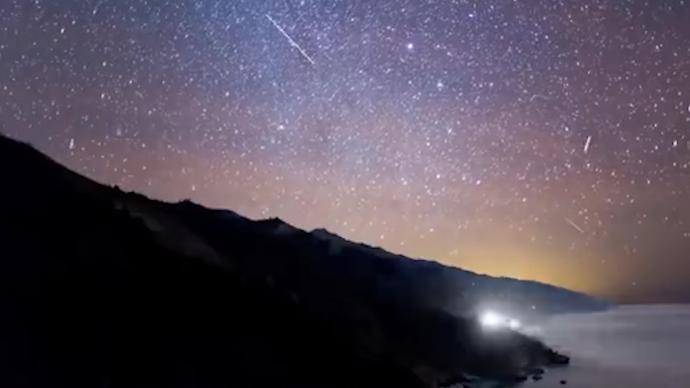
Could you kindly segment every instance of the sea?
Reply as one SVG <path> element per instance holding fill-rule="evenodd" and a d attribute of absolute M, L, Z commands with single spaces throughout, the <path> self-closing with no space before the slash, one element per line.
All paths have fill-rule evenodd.
<path fill-rule="evenodd" d="M 533 335 L 541 339 L 549 346 L 571 357 L 571 364 L 566 367 L 549 369 L 540 381 L 530 380 L 518 386 L 531 388 L 576 387 L 590 388 L 609 387 L 646 388 L 667 387 L 690 388 L 690 305 L 628 305 L 614 308 L 605 312 L 557 315 L 547 318 L 531 329 Z"/>

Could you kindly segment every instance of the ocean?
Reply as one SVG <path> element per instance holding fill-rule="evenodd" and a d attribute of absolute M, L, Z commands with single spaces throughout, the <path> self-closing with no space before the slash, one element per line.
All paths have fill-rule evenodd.
<path fill-rule="evenodd" d="M 619 307 L 605 312 L 582 314 L 568 314 L 554 316 L 539 324 L 534 335 L 544 340 L 546 344 L 570 356 L 572 365 L 548 370 L 541 381 L 530 381 L 521 385 L 525 387 L 580 387 L 587 388 L 610 387 L 644 388 L 655 387 L 669 387 L 690 388 L 690 305 L 636 305 Z"/>

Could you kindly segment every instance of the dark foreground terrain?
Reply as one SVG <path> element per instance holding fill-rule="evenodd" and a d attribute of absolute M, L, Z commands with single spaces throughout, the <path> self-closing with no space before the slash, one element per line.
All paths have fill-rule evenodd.
<path fill-rule="evenodd" d="M 229 211 L 210 210 L 189 202 L 167 204 L 98 184 L 63 168 L 30 147 L 0 136 L 0 387 L 14 387 L 433 387 L 461 381 L 469 375 L 512 380 L 523 378 L 546 365 L 567 363 L 567 359 L 535 340 L 511 330 L 487 331 L 480 328 L 473 314 L 479 300 L 489 294 L 500 304 L 537 303 L 543 310 L 593 310 L 605 308 L 605 303 L 579 294 L 538 283 L 489 278 L 429 262 L 413 260 L 350 242 L 320 229 L 309 233 L 277 220 L 252 221 Z"/>

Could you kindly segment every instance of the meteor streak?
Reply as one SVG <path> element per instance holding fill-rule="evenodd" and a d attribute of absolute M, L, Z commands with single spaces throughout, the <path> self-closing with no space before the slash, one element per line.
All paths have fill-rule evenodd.
<path fill-rule="evenodd" d="M 302 56 L 312 65 L 315 65 L 315 61 L 297 44 L 277 22 L 268 14 L 266 14 L 267 19 L 271 22 L 288 41 L 291 46 L 297 49 Z"/>

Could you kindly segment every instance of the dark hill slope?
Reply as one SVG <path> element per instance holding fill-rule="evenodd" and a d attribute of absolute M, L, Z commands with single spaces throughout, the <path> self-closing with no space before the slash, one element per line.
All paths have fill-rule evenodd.
<path fill-rule="evenodd" d="M 514 332 L 484 333 L 473 318 L 451 314 L 443 306 L 459 288 L 418 283 L 447 278 L 448 268 L 427 262 L 414 261 L 346 241 L 322 231 L 304 232 L 276 220 L 252 221 L 231 212 L 210 210 L 191 203 L 167 204 L 98 184 L 64 168 L 30 147 L 0 136 L 0 299 L 0 386 L 25 387 L 384 387 L 431 387 L 460 379 L 465 374 L 511 379 L 522 376 L 537 366 L 566 360 L 536 341 Z M 563 290 L 544 288 L 555 292 L 575 295 L 579 308 L 600 306 L 599 302 Z M 477 276 L 458 271 L 469 279 Z"/>
<path fill-rule="evenodd" d="M 211 210 L 186 201 L 179 204 L 172 210 L 184 223 L 221 252 L 236 252 L 238 247 L 246 245 L 246 240 L 271 241 L 272 244 L 255 244 L 253 249 L 265 250 L 260 261 L 250 254 L 247 260 L 238 259 L 246 270 L 274 271 L 266 275 L 277 276 L 289 272 L 286 281 L 295 280 L 295 272 L 316 270 L 320 273 L 333 273 L 336 277 L 349 283 L 350 287 L 363 288 L 370 287 L 369 291 L 409 303 L 412 302 L 447 311 L 455 315 L 472 315 L 487 305 L 498 308 L 511 315 L 524 316 L 570 312 L 587 312 L 607 309 L 609 305 L 605 301 L 565 289 L 537 282 L 487 276 L 425 260 L 415 260 L 377 248 L 349 241 L 320 228 L 308 233 L 276 219 L 252 221 L 226 210 Z M 285 258 L 291 252 L 298 252 L 297 257 Z"/>

